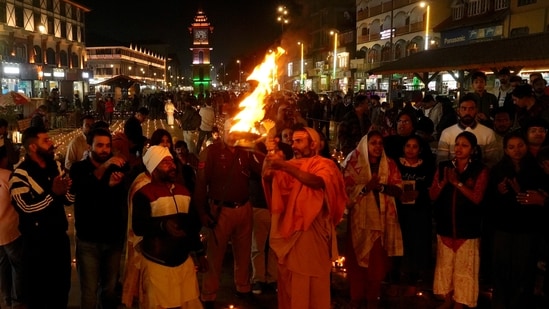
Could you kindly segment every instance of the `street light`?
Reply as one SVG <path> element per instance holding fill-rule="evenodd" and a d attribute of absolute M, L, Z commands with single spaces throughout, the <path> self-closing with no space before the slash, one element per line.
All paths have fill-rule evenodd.
<path fill-rule="evenodd" d="M 421 7 L 426 7 L 426 12 L 425 31 L 425 35 L 424 50 L 428 50 L 429 46 L 429 37 L 430 17 L 430 6 L 427 2 L 423 1 L 420 4 Z"/>
<path fill-rule="evenodd" d="M 237 60 L 239 70 L 238 71 L 238 81 L 239 87 L 240 89 L 241 81 L 241 61 L 239 60 Z"/>
<path fill-rule="evenodd" d="M 277 22 L 280 22 L 281 24 L 282 33 L 284 30 L 284 24 L 288 24 L 289 23 L 288 14 L 288 9 L 284 6 L 278 6 L 277 11 Z"/>
<path fill-rule="evenodd" d="M 224 86 L 225 82 L 225 68 L 224 63 L 221 63 L 220 65 L 222 69 L 223 74 L 222 77 L 222 83 Z"/>
<path fill-rule="evenodd" d="M 300 45 L 301 50 L 301 55 L 300 72 L 300 89 L 303 90 L 304 90 L 304 43 L 302 42 L 298 42 L 298 45 Z"/>
<path fill-rule="evenodd" d="M 334 90 L 337 90 L 336 79 L 336 75 L 337 57 L 338 37 L 338 31 L 334 30 L 332 30 L 331 32 L 330 30 L 330 35 L 334 35 L 334 40 L 333 59 L 333 72 L 332 76 L 334 83 Z"/>

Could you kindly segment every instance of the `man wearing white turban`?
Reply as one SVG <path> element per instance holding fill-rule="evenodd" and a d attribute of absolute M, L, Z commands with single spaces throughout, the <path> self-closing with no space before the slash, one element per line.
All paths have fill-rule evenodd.
<path fill-rule="evenodd" d="M 178 308 L 201 309 L 202 305 L 199 298 L 199 289 L 195 266 L 190 254 L 194 252 L 197 257 L 197 267 L 199 271 L 205 271 L 208 267 L 203 246 L 200 240 L 200 221 L 195 209 L 191 204 L 190 192 L 186 187 L 176 182 L 176 166 L 168 148 L 161 146 L 151 146 L 143 157 L 143 162 L 147 170 L 151 175 L 151 183 L 147 184 L 137 191 L 133 198 L 132 225 L 135 235 L 144 237 L 139 246 L 144 259 L 140 263 L 141 286 L 139 295 L 141 308 L 153 309 L 162 308 Z"/>

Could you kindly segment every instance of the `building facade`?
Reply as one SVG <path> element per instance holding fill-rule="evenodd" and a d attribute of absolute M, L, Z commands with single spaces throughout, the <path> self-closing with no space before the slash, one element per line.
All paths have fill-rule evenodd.
<path fill-rule="evenodd" d="M 366 83 L 362 87 L 398 93 L 409 90 L 430 91 L 442 94 L 448 94 L 471 90 L 471 85 L 467 77 L 470 72 L 481 70 L 488 74 L 487 90 L 496 86 L 498 82 L 494 73 L 503 67 L 510 67 L 512 73 L 526 78 L 533 71 L 541 72 L 547 81 L 549 68 L 538 58 L 543 57 L 549 61 L 549 53 L 541 46 L 525 46 L 520 41 L 549 32 L 549 23 L 546 17 L 549 13 L 549 2 L 537 0 L 480 0 L 470 1 L 458 0 L 436 1 L 392 0 L 357 0 L 357 49 L 365 51 L 365 57 L 354 60 L 357 80 L 363 79 Z M 385 29 L 392 29 L 386 33 L 395 33 L 382 40 Z M 468 50 L 478 45 L 484 48 L 473 51 Z M 535 57 L 531 54 L 537 49 Z M 513 51 L 509 56 L 506 51 Z"/>
<path fill-rule="evenodd" d="M 21 1 L 5 0 L 0 2 L 0 58 L 1 62 L 0 77 L 3 93 L 10 91 L 16 91 L 21 92 L 31 97 L 47 97 L 53 89 L 58 89 L 60 95 L 72 101 L 74 94 L 87 92 L 89 83 L 90 71 L 86 70 L 85 29 L 85 13 L 90 12 L 88 8 L 72 1 L 60 0 L 27 0 Z"/>
<path fill-rule="evenodd" d="M 87 67 L 93 71 L 93 79 L 90 80 L 90 84 L 95 86 L 94 91 L 101 92 L 107 88 L 109 80 L 120 76 L 122 78 L 132 82 L 132 87 L 128 89 L 121 87 L 114 86 L 107 90 L 114 95 L 115 100 L 121 100 L 125 94 L 132 98 L 134 92 L 138 92 L 147 89 L 151 91 L 163 90 L 166 89 L 167 68 L 166 57 L 140 47 L 130 45 L 129 47 L 121 46 L 112 46 L 86 47 L 87 57 Z M 100 87 L 103 83 L 105 88 Z"/>

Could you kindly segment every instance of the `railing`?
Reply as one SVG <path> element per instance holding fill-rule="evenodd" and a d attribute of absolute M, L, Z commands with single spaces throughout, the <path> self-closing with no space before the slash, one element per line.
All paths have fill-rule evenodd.
<path fill-rule="evenodd" d="M 375 16 L 380 14 L 384 11 L 382 11 L 382 7 L 383 6 L 380 5 L 371 7 L 370 8 L 369 10 L 370 12 L 369 16 Z"/>
<path fill-rule="evenodd" d="M 409 27 L 405 25 L 406 26 L 400 26 L 402 27 L 395 28 L 395 31 L 394 36 L 399 36 L 404 34 L 409 33 Z"/>
<path fill-rule="evenodd" d="M 424 31 L 425 27 L 425 23 L 423 21 L 419 22 L 413 23 L 408 26 L 404 26 L 396 28 L 395 29 L 395 36 L 398 36 L 410 33 Z M 357 37 L 357 41 L 359 44 L 374 41 L 380 40 L 381 37 L 379 33 L 375 34 L 365 35 L 360 35 Z"/>
<path fill-rule="evenodd" d="M 358 11 L 357 14 L 357 21 L 359 21 L 365 19 L 369 17 L 368 11 L 367 7 L 366 9 L 361 10 L 363 11 Z"/>
<path fill-rule="evenodd" d="M 421 22 L 411 23 L 409 28 L 410 30 L 410 32 L 414 32 L 423 31 L 425 28 L 425 23 L 423 21 L 419 21 Z"/>

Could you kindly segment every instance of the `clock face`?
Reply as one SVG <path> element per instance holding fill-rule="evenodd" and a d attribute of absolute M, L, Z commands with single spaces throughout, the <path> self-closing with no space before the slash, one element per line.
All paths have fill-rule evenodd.
<path fill-rule="evenodd" d="M 207 38 L 207 30 L 203 29 L 196 29 L 194 33 L 195 40 L 200 41 L 205 41 Z"/>

